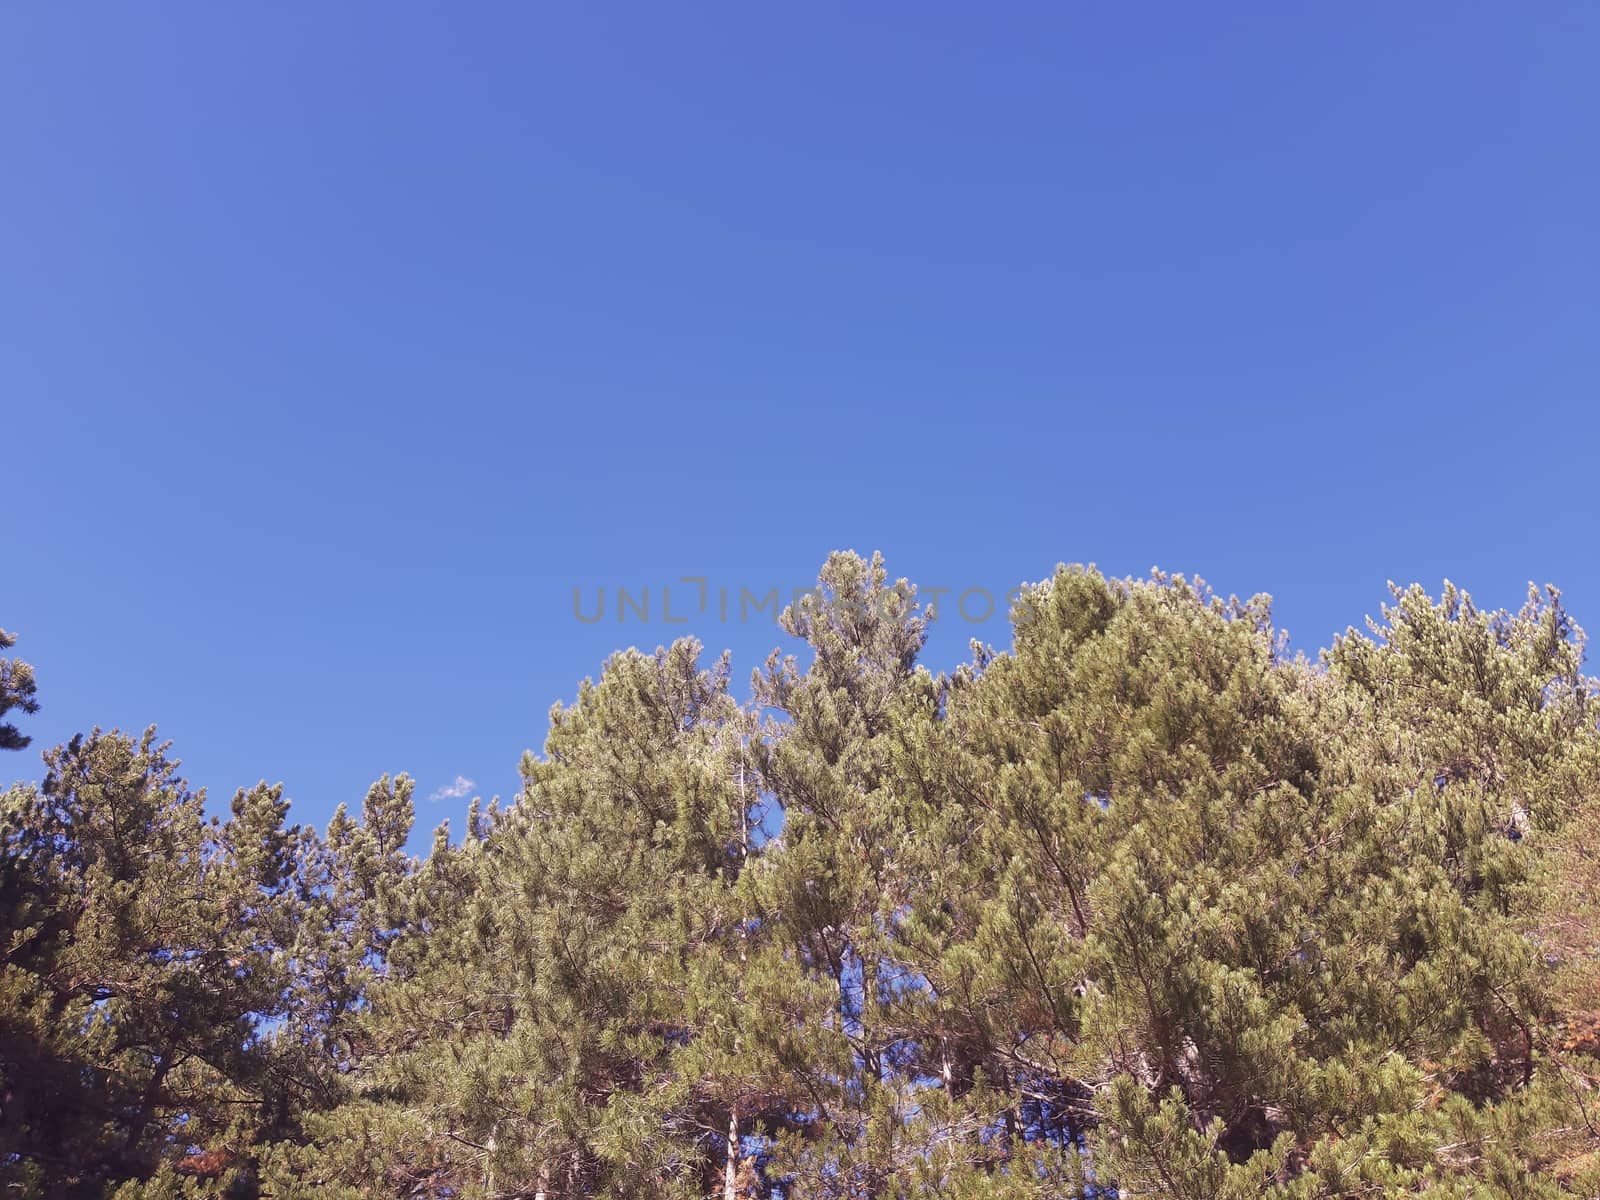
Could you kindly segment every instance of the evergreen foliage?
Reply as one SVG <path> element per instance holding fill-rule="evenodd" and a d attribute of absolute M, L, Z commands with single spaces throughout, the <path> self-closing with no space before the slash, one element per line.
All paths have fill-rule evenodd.
<path fill-rule="evenodd" d="M 14 709 L 26 714 L 37 713 L 36 686 L 32 666 L 18 658 L 0 658 L 0 718 Z M 21 733 L 14 724 L 0 721 L 0 749 L 13 750 L 25 749 L 31 743 L 31 738 Z M 9 649 L 15 645 L 16 637 L 0 628 L 0 650 Z"/>
<path fill-rule="evenodd" d="M 1017 600 L 1012 647 L 937 678 L 916 663 L 933 613 L 877 559 L 838 553 L 781 620 L 804 651 L 770 658 L 739 702 L 726 657 L 707 663 L 697 642 L 616 654 L 552 720 L 511 804 L 472 805 L 459 838 L 441 826 L 424 856 L 410 852 L 413 781 L 386 775 L 322 831 L 291 824 L 281 787 L 256 784 L 214 817 L 156 735 L 93 731 L 43 754 L 43 779 L 11 788 L 0 802 L 0 1180 L 19 1196 L 620 1197 L 825 1200 L 907 1197 L 1596 1197 L 1600 1191 L 1600 703 L 1583 667 L 1584 637 L 1553 590 L 1533 591 L 1520 612 L 1480 612 L 1460 590 L 1397 589 L 1378 618 L 1311 661 L 1288 655 L 1264 597 L 1227 601 L 1182 576 L 1123 581 L 1065 566 Z M 0 715 L 37 709 L 31 667 L 0 662 Z M 28 743 L 3 724 L 0 747 Z"/>

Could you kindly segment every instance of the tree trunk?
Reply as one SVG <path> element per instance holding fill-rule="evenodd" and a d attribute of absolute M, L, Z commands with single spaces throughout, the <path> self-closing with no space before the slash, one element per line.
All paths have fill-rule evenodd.
<path fill-rule="evenodd" d="M 728 1133 L 728 1143 L 724 1175 L 723 1200 L 738 1200 L 738 1172 L 740 1160 L 739 1112 L 736 1105 L 730 1109 Z"/>

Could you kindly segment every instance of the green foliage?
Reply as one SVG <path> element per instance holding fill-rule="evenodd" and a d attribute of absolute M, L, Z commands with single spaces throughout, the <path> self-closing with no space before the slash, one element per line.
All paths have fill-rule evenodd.
<path fill-rule="evenodd" d="M 96 730 L 46 754 L 43 785 L 13 789 L 3 800 L 5 978 L 0 1019 L 6 1097 L 0 1170 L 53 1180 L 52 1190 L 95 1195 L 103 1182 L 144 1176 L 196 1145 L 241 1145 L 260 1135 L 270 1119 L 264 1103 L 271 1081 L 259 1025 L 284 1009 L 277 940 L 293 867 L 281 822 L 285 808 L 277 789 L 261 786 L 236 796 L 228 822 L 205 819 L 202 794 L 190 792 L 152 729 L 139 738 Z"/>
<path fill-rule="evenodd" d="M 32 666 L 18 658 L 0 658 L 0 718 L 14 709 L 25 714 L 37 713 L 36 684 Z M 31 738 L 21 733 L 14 724 L 0 721 L 0 750 L 16 750 L 25 748 L 31 744 Z M 15 645 L 16 637 L 0 628 L 0 650 L 8 649 Z"/>
<path fill-rule="evenodd" d="M 1065 567 L 1016 602 L 1013 646 L 939 679 L 916 666 L 930 614 L 879 560 L 837 553 L 781 620 L 805 657 L 772 656 L 742 706 L 694 642 L 617 655 L 552 720 L 512 805 L 472 806 L 461 839 L 442 826 L 425 857 L 411 855 L 412 781 L 387 775 L 322 833 L 289 824 L 280 788 L 239 791 L 225 820 L 209 820 L 155 737 L 94 733 L 48 753 L 44 782 L 7 792 L 3 806 L 0 1175 L 24 1193 L 96 1196 L 865 1197 L 1548 1197 L 1600 1195 L 1600 734 L 1581 632 L 1549 590 L 1515 612 L 1480 613 L 1460 590 L 1399 589 L 1365 633 L 1347 632 L 1315 663 L 1286 655 L 1265 599 L 1224 600 L 1181 576 L 1124 581 Z"/>

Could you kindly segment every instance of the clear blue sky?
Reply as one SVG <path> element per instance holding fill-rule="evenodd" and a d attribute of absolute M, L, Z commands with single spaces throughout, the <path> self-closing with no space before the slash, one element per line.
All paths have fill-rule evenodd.
<path fill-rule="evenodd" d="M 424 795 L 466 775 L 485 796 L 513 791 L 520 750 L 542 743 L 548 709 L 617 646 L 693 631 L 747 674 L 779 636 L 760 620 L 659 622 L 659 586 L 689 574 L 756 591 L 805 583 L 830 548 L 883 549 L 893 571 L 934 586 L 1002 588 L 1066 560 L 1201 573 L 1222 592 L 1271 591 L 1297 646 L 1312 650 L 1383 601 L 1385 580 L 1458 581 L 1488 603 L 1517 603 L 1528 579 L 1558 582 L 1580 620 L 1600 630 L 1594 453 L 1600 433 L 1600 9 L 1592 5 L 616 5 L 12 5 L 0 15 L 0 403 L 5 513 L 0 539 L 0 620 L 39 669 L 44 712 L 24 722 L 41 747 L 88 726 L 157 724 L 215 800 L 262 777 L 286 782 L 298 818 L 320 821 L 383 771 L 411 771 Z M 973 635 L 1005 645 L 1005 626 L 943 622 L 927 661 L 952 667 Z M 653 590 L 652 623 L 615 621 L 616 585 Z M 607 587 L 608 620 L 575 620 L 573 589 Z M 5 775 L 38 775 L 31 751 L 0 763 Z M 463 806 L 422 803 L 424 827 Z"/>

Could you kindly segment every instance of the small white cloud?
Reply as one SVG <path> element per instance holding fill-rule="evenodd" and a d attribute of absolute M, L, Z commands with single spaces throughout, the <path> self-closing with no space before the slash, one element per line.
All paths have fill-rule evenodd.
<path fill-rule="evenodd" d="M 453 782 L 434 791 L 429 797 L 430 801 L 453 800 L 463 798 L 468 795 L 475 786 L 474 781 L 464 776 L 458 775 Z"/>

